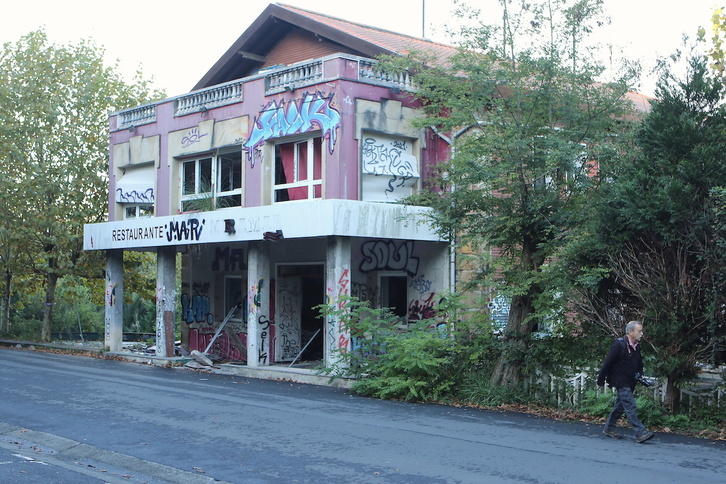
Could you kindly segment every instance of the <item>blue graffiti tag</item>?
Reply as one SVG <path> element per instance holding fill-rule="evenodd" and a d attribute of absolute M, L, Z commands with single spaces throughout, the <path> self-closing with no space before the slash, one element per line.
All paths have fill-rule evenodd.
<path fill-rule="evenodd" d="M 340 112 L 331 106 L 332 95 L 326 98 L 320 91 L 313 93 L 306 93 L 300 100 L 287 102 L 283 100 L 269 102 L 254 121 L 252 131 L 247 141 L 243 146 L 253 169 L 255 164 L 255 153 L 265 141 L 272 138 L 286 136 L 321 129 L 323 133 L 323 138 L 328 139 L 328 149 L 331 154 L 337 141 L 337 133 L 341 120 Z"/>

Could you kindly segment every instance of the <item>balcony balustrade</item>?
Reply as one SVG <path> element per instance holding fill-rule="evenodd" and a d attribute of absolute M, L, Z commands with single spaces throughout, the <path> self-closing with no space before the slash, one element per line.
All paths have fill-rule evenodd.
<path fill-rule="evenodd" d="M 263 80 L 265 88 L 265 95 L 272 95 L 334 80 L 336 78 L 326 78 L 324 74 L 324 63 L 330 61 L 357 62 L 357 81 L 404 91 L 415 91 L 409 72 L 395 73 L 378 70 L 376 60 L 347 55 L 336 55 L 291 66 L 271 68 L 249 77 L 204 89 L 156 103 L 134 108 L 117 113 L 118 119 L 117 129 L 120 130 L 156 122 L 156 106 L 164 103 L 173 102 L 175 116 L 182 116 L 232 104 L 243 102 L 244 84 Z"/>
<path fill-rule="evenodd" d="M 224 84 L 178 97 L 174 100 L 175 105 L 174 116 L 181 116 L 196 112 L 203 112 L 213 108 L 236 103 L 243 101 L 243 82 L 239 81 Z"/>

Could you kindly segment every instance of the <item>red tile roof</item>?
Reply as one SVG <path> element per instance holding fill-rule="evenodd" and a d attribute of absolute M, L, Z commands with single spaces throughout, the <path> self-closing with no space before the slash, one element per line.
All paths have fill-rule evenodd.
<path fill-rule="evenodd" d="M 458 50 L 452 46 L 434 42 L 421 38 L 406 35 L 371 26 L 365 25 L 284 4 L 277 4 L 278 6 L 340 31 L 347 33 L 357 38 L 379 46 L 390 52 L 405 55 L 413 51 L 432 52 L 440 59 L 447 59 Z"/>

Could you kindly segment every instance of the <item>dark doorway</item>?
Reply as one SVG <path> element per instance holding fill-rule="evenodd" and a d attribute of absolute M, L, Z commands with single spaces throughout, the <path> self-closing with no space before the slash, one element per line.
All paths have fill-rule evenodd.
<path fill-rule="evenodd" d="M 278 288 L 286 287 L 293 288 L 296 293 L 294 297 L 288 297 L 287 300 L 294 303 L 298 307 L 288 308 L 288 314 L 296 313 L 300 316 L 287 318 L 285 332 L 286 344 L 290 345 L 291 351 L 286 351 L 284 357 L 279 357 L 276 348 L 276 359 L 280 362 L 286 361 L 290 362 L 295 361 L 296 365 L 308 362 L 321 362 L 324 357 L 324 344 L 325 334 L 323 330 L 323 320 L 320 316 L 320 310 L 316 308 L 325 302 L 325 291 L 324 268 L 323 264 L 286 264 L 278 266 Z M 278 293 L 277 298 L 286 298 Z M 276 321 L 281 319 L 276 316 Z"/>

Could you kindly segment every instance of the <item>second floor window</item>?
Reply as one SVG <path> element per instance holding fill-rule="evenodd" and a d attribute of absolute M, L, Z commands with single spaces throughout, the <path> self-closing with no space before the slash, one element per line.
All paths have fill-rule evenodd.
<path fill-rule="evenodd" d="M 241 151 L 221 153 L 183 161 L 182 166 L 181 206 L 181 212 L 198 211 L 207 211 L 222 208 L 242 206 L 242 155 Z"/>
<path fill-rule="evenodd" d="M 322 140 L 319 136 L 306 140 L 279 144 L 275 146 L 274 202 L 322 198 Z"/>
<path fill-rule="evenodd" d="M 125 205 L 125 219 L 132 219 L 154 217 L 154 206 L 146 204 L 133 204 L 131 205 Z"/>

